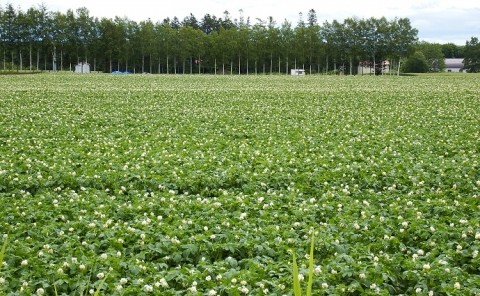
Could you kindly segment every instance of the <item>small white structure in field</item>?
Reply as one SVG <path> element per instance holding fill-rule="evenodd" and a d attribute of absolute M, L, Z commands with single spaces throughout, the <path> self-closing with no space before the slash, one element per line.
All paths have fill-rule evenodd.
<path fill-rule="evenodd" d="M 460 58 L 449 58 L 445 59 L 445 67 L 446 65 L 445 71 L 448 72 L 462 72 L 464 67 L 464 59 Z"/>
<path fill-rule="evenodd" d="M 296 76 L 304 76 L 305 74 L 305 70 L 303 69 L 291 69 L 291 75 Z"/>
<path fill-rule="evenodd" d="M 80 63 L 75 66 L 75 73 L 79 73 L 84 74 L 90 73 L 90 65 L 87 63 Z"/>
<path fill-rule="evenodd" d="M 376 63 L 375 67 L 373 61 L 366 61 L 360 62 L 358 68 L 358 72 L 356 72 L 360 75 L 374 75 L 377 73 L 386 74 L 390 73 L 390 61 L 386 60 L 380 62 L 376 62 Z"/>

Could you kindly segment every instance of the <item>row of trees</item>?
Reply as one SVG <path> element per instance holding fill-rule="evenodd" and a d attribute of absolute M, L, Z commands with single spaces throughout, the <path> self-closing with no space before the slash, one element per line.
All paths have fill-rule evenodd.
<path fill-rule="evenodd" d="M 314 9 L 309 11 L 306 18 L 300 13 L 298 23 L 294 26 L 286 20 L 278 26 L 272 16 L 265 20 L 256 19 L 254 24 L 240 12 L 239 18 L 233 20 L 227 10 L 221 18 L 207 14 L 199 21 L 192 13 L 181 21 L 176 17 L 158 22 L 148 20 L 137 22 L 124 18 L 93 18 L 85 7 L 63 13 L 49 11 L 45 6 L 31 7 L 25 11 L 10 4 L 0 8 L 0 50 L 3 69 L 32 70 L 71 70 L 73 65 L 79 62 L 88 62 L 93 70 L 109 72 L 116 70 L 134 72 L 173 73 L 287 73 L 292 68 L 303 68 L 312 73 L 344 72 L 355 75 L 358 63 L 365 63 L 381 72 L 382 61 L 388 59 L 399 68 L 399 61 L 412 53 L 418 31 L 412 27 L 408 18 L 398 18 L 391 20 L 384 18 L 373 18 L 365 19 L 349 18 L 341 22 L 335 20 L 319 24 Z"/>
<path fill-rule="evenodd" d="M 343 71 L 354 75 L 358 62 L 365 62 L 374 67 L 386 59 L 398 61 L 409 54 L 417 38 L 417 30 L 412 28 L 408 18 L 389 20 L 382 18 L 359 19 L 349 18 L 341 22 L 335 21 L 318 24 L 315 11 L 310 9 L 305 22 L 301 13 L 296 27 L 286 20 L 278 26 L 271 16 L 266 20 L 257 19 L 254 24 L 240 12 L 240 18 L 233 20 L 227 10 L 221 18 L 206 14 L 200 21 L 192 14 L 179 21 L 177 17 L 154 23 L 150 20 L 137 22 L 124 18 L 96 18 L 91 16 L 86 8 L 80 8 L 75 11 L 70 10 L 65 13 L 51 12 L 43 5 L 26 10 L 16 9 L 10 4 L 0 10 L 0 35 L 3 69 L 21 69 L 40 70 L 71 69 L 72 65 L 82 61 L 90 63 L 94 70 L 109 71 L 113 70 L 158 73 L 259 73 L 288 73 L 290 68 L 303 68 L 312 73 L 318 72 Z"/>

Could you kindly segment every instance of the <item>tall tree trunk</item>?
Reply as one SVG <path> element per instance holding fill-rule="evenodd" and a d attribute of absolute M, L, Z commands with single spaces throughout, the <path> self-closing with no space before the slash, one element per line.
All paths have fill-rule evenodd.
<path fill-rule="evenodd" d="M 20 49 L 19 53 L 20 67 L 20 71 L 23 71 L 23 63 L 22 54 L 22 50 Z"/>
<path fill-rule="evenodd" d="M 329 63 L 328 54 L 326 57 L 326 74 L 328 74 L 329 67 Z"/>
<path fill-rule="evenodd" d="M 281 59 L 279 55 L 278 66 L 278 73 L 281 74 Z"/>
<path fill-rule="evenodd" d="M 216 76 L 217 74 L 217 60 L 215 57 L 214 62 L 214 72 Z"/>
<path fill-rule="evenodd" d="M 274 74 L 273 73 L 273 53 L 271 53 L 270 58 L 270 75 Z"/>
<path fill-rule="evenodd" d="M 37 49 L 37 71 L 41 70 L 40 69 L 40 51 L 41 50 Z"/>
<path fill-rule="evenodd" d="M 198 67 L 199 72 L 197 73 L 201 74 L 201 56 L 198 57 L 198 61 L 199 69 Z"/>
<path fill-rule="evenodd" d="M 286 75 L 288 75 L 288 57 L 287 55 L 286 62 Z"/>
<path fill-rule="evenodd" d="M 149 58 L 149 73 L 152 73 L 152 56 L 150 53 Z"/>
<path fill-rule="evenodd" d="M 321 57 L 317 56 L 317 74 L 320 74 L 320 58 Z"/>
<path fill-rule="evenodd" d="M 239 55 L 238 62 L 238 72 L 239 76 L 241 74 L 240 70 L 241 72 L 241 60 Z"/>
<path fill-rule="evenodd" d="M 31 72 L 33 67 L 32 54 L 32 45 L 30 42 L 29 47 L 29 69 Z"/>
<path fill-rule="evenodd" d="M 57 63 L 56 50 L 56 46 L 53 47 L 52 64 L 52 68 L 53 72 L 56 72 L 57 70 Z"/>
<path fill-rule="evenodd" d="M 167 59 L 166 63 L 167 71 L 166 71 L 168 75 L 169 73 L 169 57 L 167 54 Z"/>
<path fill-rule="evenodd" d="M 142 63 L 141 70 L 143 74 L 144 72 L 145 58 L 145 56 L 142 52 Z"/>
<path fill-rule="evenodd" d="M 233 60 L 231 60 L 230 67 L 230 74 L 233 75 Z"/>
<path fill-rule="evenodd" d="M 351 56 L 350 57 L 350 75 L 352 75 L 353 67 L 353 60 Z"/>

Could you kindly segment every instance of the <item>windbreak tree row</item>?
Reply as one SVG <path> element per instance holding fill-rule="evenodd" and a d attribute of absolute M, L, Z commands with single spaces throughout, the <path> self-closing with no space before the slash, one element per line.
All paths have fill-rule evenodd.
<path fill-rule="evenodd" d="M 155 22 L 150 19 L 138 22 L 125 18 L 99 18 L 91 16 L 87 8 L 69 10 L 65 13 L 49 11 L 45 5 L 30 8 L 25 11 L 10 4 L 0 8 L 0 70 L 72 70 L 75 64 L 82 62 L 89 63 L 92 70 L 108 72 L 117 71 L 161 73 L 251 74 L 255 73 L 284 74 L 295 68 L 305 69 L 307 73 L 335 73 L 356 74 L 359 64 L 376 69 L 387 59 L 395 64 L 411 53 L 413 44 L 417 41 L 417 30 L 412 27 L 408 18 L 396 18 L 388 21 L 385 17 L 364 19 L 349 18 L 341 22 L 337 21 L 318 23 L 315 10 L 310 10 L 305 21 L 301 12 L 296 27 L 286 20 L 279 24 L 271 17 L 265 20 L 257 19 L 254 24 L 240 12 L 239 19 L 233 19 L 227 10 L 220 18 L 207 14 L 199 21 L 192 13 L 181 21 L 176 17 Z"/>

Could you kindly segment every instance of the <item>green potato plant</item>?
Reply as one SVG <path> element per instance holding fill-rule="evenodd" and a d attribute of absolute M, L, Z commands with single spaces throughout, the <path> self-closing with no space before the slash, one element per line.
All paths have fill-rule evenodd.
<path fill-rule="evenodd" d="M 367 76 L 309 76 L 301 77 L 257 75 L 240 76 L 202 75 L 83 75 L 46 73 L 34 75 L 13 75 L 0 78 L 0 230 L 3 264 L 0 268 L 0 295 L 15 295 L 217 295 L 319 295 L 479 295 L 480 197 L 480 93 L 480 80 L 477 75 Z M 293 277 L 292 249 L 295 253 L 298 275 Z"/>

